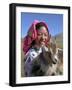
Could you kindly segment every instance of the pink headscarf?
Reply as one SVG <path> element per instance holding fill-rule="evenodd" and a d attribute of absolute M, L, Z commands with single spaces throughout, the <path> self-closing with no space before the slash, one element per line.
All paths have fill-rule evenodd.
<path fill-rule="evenodd" d="M 31 44 L 35 39 L 36 41 L 37 35 L 36 25 L 39 23 L 43 24 L 47 29 L 48 31 L 48 28 L 45 22 L 40 22 L 37 20 L 35 20 L 30 27 L 28 31 L 27 35 L 24 39 L 23 48 L 24 53 L 26 54 L 30 48 L 31 46 Z M 46 44 L 49 42 L 50 38 L 50 36 L 46 42 Z"/>

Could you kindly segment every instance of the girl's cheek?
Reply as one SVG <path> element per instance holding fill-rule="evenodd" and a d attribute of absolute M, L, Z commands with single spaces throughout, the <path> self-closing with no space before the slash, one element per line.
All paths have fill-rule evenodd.
<path fill-rule="evenodd" d="M 49 37 L 46 37 L 46 41 L 48 38 Z"/>
<path fill-rule="evenodd" d="M 37 40 L 40 40 L 42 38 L 39 36 L 38 35 Z"/>

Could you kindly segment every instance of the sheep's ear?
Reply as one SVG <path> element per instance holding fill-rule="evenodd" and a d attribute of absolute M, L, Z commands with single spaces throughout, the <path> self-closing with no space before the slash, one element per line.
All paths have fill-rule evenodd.
<path fill-rule="evenodd" d="M 48 38 L 48 42 L 49 42 L 51 38 L 51 33 Z"/>
<path fill-rule="evenodd" d="M 50 43 L 50 48 L 52 53 L 55 54 L 56 54 L 56 49 L 57 45 L 56 47 L 56 41 L 55 40 L 51 38 Z"/>
<path fill-rule="evenodd" d="M 63 50 L 58 48 L 58 57 L 61 62 L 63 62 Z"/>

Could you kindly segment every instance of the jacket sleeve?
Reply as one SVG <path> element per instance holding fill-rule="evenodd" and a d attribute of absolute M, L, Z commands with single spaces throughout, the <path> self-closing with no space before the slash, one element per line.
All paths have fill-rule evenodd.
<path fill-rule="evenodd" d="M 31 74 L 32 66 L 32 62 L 35 57 L 36 56 L 34 52 L 31 53 L 31 52 L 25 57 L 27 57 L 25 63 L 24 70 L 25 68 L 25 75 L 28 76 L 33 76 Z"/>

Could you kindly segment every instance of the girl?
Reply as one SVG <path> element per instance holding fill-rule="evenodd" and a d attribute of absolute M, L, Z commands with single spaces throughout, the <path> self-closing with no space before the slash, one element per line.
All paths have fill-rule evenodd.
<path fill-rule="evenodd" d="M 43 48 L 45 51 L 48 51 L 48 47 L 47 49 L 46 45 L 47 47 L 50 40 L 50 37 L 52 36 L 50 36 L 48 28 L 45 22 L 40 22 L 36 20 L 32 23 L 32 24 L 30 28 L 29 29 L 28 33 L 24 40 L 23 50 L 25 54 L 25 76 L 30 77 L 28 76 L 32 76 L 31 73 L 32 65 L 31 64 L 35 57 L 36 58 L 42 51 Z"/>

